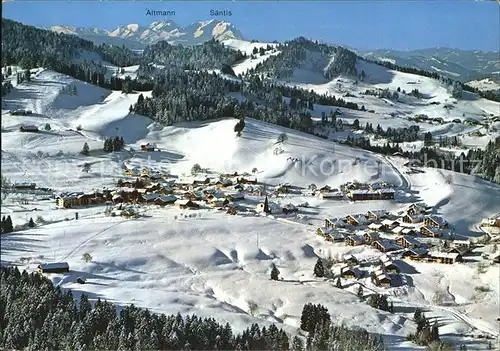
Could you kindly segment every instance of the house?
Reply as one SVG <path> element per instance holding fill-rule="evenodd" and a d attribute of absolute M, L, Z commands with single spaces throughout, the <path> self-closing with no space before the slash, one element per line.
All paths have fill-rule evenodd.
<path fill-rule="evenodd" d="M 377 249 L 382 252 L 388 252 L 398 250 L 402 248 L 394 242 L 395 241 L 384 239 L 380 239 L 374 242 L 373 241 L 373 246 Z"/>
<path fill-rule="evenodd" d="M 422 222 L 424 218 L 424 216 L 420 214 L 410 215 L 412 214 L 407 214 L 402 218 L 404 223 L 406 223 L 413 224 Z"/>
<path fill-rule="evenodd" d="M 317 195 L 318 198 L 322 200 L 340 200 L 344 199 L 344 194 L 341 192 L 319 192 Z"/>
<path fill-rule="evenodd" d="M 392 261 L 392 257 L 391 259 L 387 254 L 384 254 L 379 257 L 380 264 L 382 265 L 387 262 L 391 262 Z"/>
<path fill-rule="evenodd" d="M 472 248 L 471 247 L 471 241 L 469 240 L 453 240 L 451 243 L 451 247 L 466 247 L 468 249 Z"/>
<path fill-rule="evenodd" d="M 136 168 L 129 169 L 125 169 L 124 174 L 126 176 L 139 176 L 140 174 L 141 173 L 139 168 L 135 167 Z"/>
<path fill-rule="evenodd" d="M 422 226 L 420 229 L 420 233 L 423 235 L 435 238 L 441 237 L 444 233 L 445 235 L 445 231 L 442 230 L 434 227 Z"/>
<path fill-rule="evenodd" d="M 370 244 L 375 241 L 379 239 L 379 236 L 377 232 L 368 232 L 363 235 L 363 236 L 365 243 Z"/>
<path fill-rule="evenodd" d="M 14 183 L 11 187 L 17 190 L 34 190 L 36 187 L 36 183 Z"/>
<path fill-rule="evenodd" d="M 424 226 L 429 227 L 429 226 L 442 229 L 443 228 L 447 228 L 448 226 L 447 222 L 443 218 L 439 216 L 432 215 L 430 216 L 426 216 L 424 220 Z"/>
<path fill-rule="evenodd" d="M 233 181 L 231 179 L 223 178 L 221 179 L 220 179 L 214 184 L 219 188 L 224 187 L 228 187 L 233 185 Z"/>
<path fill-rule="evenodd" d="M 327 185 L 326 185 L 321 188 L 317 190 L 321 193 L 327 193 L 332 191 L 331 187 Z"/>
<path fill-rule="evenodd" d="M 196 203 L 190 200 L 179 200 L 175 203 L 182 209 L 199 209 L 200 206 Z"/>
<path fill-rule="evenodd" d="M 404 251 L 401 256 L 401 257 L 405 259 L 408 258 L 412 260 L 416 260 L 416 261 L 424 259 L 427 255 L 428 252 L 427 249 L 421 247 L 419 248 L 409 248 Z"/>
<path fill-rule="evenodd" d="M 453 253 L 437 251 L 433 251 L 428 253 L 428 258 L 429 256 L 430 261 L 438 262 L 439 263 L 452 264 L 463 261 L 462 260 L 462 256 L 458 253 Z"/>
<path fill-rule="evenodd" d="M 387 218 L 388 214 L 388 212 L 384 210 L 369 210 L 365 216 L 369 219 L 374 220 L 378 220 L 382 219 Z"/>
<path fill-rule="evenodd" d="M 349 215 L 344 218 L 344 222 L 354 226 L 357 226 L 366 222 L 362 216 L 355 216 Z"/>
<path fill-rule="evenodd" d="M 363 244 L 363 240 L 362 238 L 355 235 L 349 235 L 345 240 L 346 245 L 351 246 L 358 246 Z"/>
<path fill-rule="evenodd" d="M 410 237 L 401 236 L 397 238 L 396 239 L 396 244 L 397 244 L 402 247 L 407 248 L 417 248 L 422 246 L 422 245 L 419 241 L 415 239 Z"/>
<path fill-rule="evenodd" d="M 390 230 L 398 226 L 399 226 L 400 223 L 397 221 L 392 220 L 388 219 L 386 219 L 381 222 L 387 229 L 391 229 Z"/>
<path fill-rule="evenodd" d="M 425 204 L 419 203 L 420 204 L 414 203 L 413 203 L 406 209 L 407 214 L 412 215 L 424 214 L 427 212 L 428 208 Z"/>
<path fill-rule="evenodd" d="M 229 194 L 225 197 L 230 201 L 240 201 L 245 199 L 243 198 L 245 198 L 243 193 L 232 193 L 234 194 Z"/>
<path fill-rule="evenodd" d="M 331 232 L 326 235 L 326 241 L 335 242 L 345 241 L 345 236 L 341 233 L 331 231 Z"/>
<path fill-rule="evenodd" d="M 316 231 L 316 235 L 321 236 L 325 238 L 332 232 L 332 230 L 331 228 L 319 227 Z"/>
<path fill-rule="evenodd" d="M 400 268 L 392 261 L 387 261 L 382 264 L 383 269 L 389 274 L 399 274 L 400 272 Z"/>
<path fill-rule="evenodd" d="M 341 228 L 345 227 L 345 222 L 339 219 L 334 218 L 332 219 L 326 218 L 325 221 L 325 227 L 328 228 Z"/>
<path fill-rule="evenodd" d="M 357 279 L 361 278 L 362 274 L 362 273 L 357 267 L 343 266 L 340 271 L 340 275 L 342 278 L 353 279 Z"/>
<path fill-rule="evenodd" d="M 69 208 L 76 207 L 89 204 L 89 198 L 91 197 L 90 195 L 86 195 L 86 197 L 83 193 L 79 192 L 74 192 L 76 193 L 65 193 L 61 194 L 56 197 L 56 205 L 60 208 Z"/>
<path fill-rule="evenodd" d="M 405 228 L 406 227 L 398 226 L 392 229 L 392 233 L 397 235 L 401 235 L 403 231 Z"/>
<path fill-rule="evenodd" d="M 60 262 L 58 263 L 47 263 L 38 265 L 38 271 L 41 273 L 62 273 L 69 272 L 69 266 L 67 262 Z"/>
<path fill-rule="evenodd" d="M 196 185 L 210 184 L 210 178 L 208 177 L 202 176 L 198 176 L 193 179 L 193 183 Z"/>
<path fill-rule="evenodd" d="M 150 143 L 145 143 L 147 144 L 142 144 L 140 145 L 141 151 L 154 151 L 156 146 L 155 145 Z"/>
<path fill-rule="evenodd" d="M 404 235 L 416 235 L 417 233 L 417 231 L 415 229 L 411 228 L 405 228 L 401 233 Z"/>
<path fill-rule="evenodd" d="M 394 189 L 386 188 L 382 188 L 384 189 L 373 190 L 361 189 L 353 190 L 348 193 L 348 197 L 353 201 L 366 200 L 387 200 L 394 199 L 395 192 Z"/>
<path fill-rule="evenodd" d="M 359 265 L 359 260 L 353 255 L 349 254 L 349 255 L 344 256 L 343 262 L 349 265 L 350 266 L 355 265 Z"/>
<path fill-rule="evenodd" d="M 462 257 L 466 255 L 470 250 L 468 247 L 464 246 L 458 246 L 456 247 L 452 247 L 446 250 L 447 253 L 456 253 L 461 255 Z"/>
<path fill-rule="evenodd" d="M 374 272 L 373 271 L 372 275 L 374 282 L 377 286 L 386 287 L 390 287 L 392 283 L 390 276 L 385 272 L 381 270 L 378 270 Z"/>
<path fill-rule="evenodd" d="M 388 228 L 385 225 L 377 223 L 372 223 L 367 227 L 372 231 L 381 232 L 386 230 Z"/>
<path fill-rule="evenodd" d="M 25 125 L 27 124 L 20 126 L 20 131 L 23 132 L 37 132 L 39 131 L 38 127 L 37 127 L 33 125 Z"/>
<path fill-rule="evenodd" d="M 194 187 L 194 179 L 190 178 L 179 178 L 174 180 L 173 187 L 179 190 L 192 190 Z"/>
<path fill-rule="evenodd" d="M 176 202 L 178 198 L 172 195 L 159 195 L 154 201 L 155 204 L 157 205 L 164 206 L 168 204 L 172 204 Z"/>
<path fill-rule="evenodd" d="M 142 199 L 147 203 L 152 203 L 157 199 L 159 195 L 155 193 L 149 193 L 145 194 L 141 194 Z"/>

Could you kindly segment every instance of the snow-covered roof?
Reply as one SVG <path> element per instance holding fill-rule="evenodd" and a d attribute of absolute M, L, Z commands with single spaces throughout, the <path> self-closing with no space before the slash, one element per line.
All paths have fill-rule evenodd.
<path fill-rule="evenodd" d="M 143 194 L 142 197 L 144 200 L 149 201 L 155 200 L 158 196 L 159 195 L 155 193 L 151 193 L 149 194 Z"/>
<path fill-rule="evenodd" d="M 371 223 L 368 227 L 369 229 L 378 230 L 382 228 L 383 224 Z"/>
<path fill-rule="evenodd" d="M 165 202 L 172 202 L 177 201 L 177 197 L 173 195 L 161 195 L 156 199 Z"/>
<path fill-rule="evenodd" d="M 395 239 L 397 240 L 402 239 L 404 240 L 411 245 L 421 245 L 421 243 L 417 240 L 411 237 L 399 237 Z"/>
<path fill-rule="evenodd" d="M 386 219 L 381 222 L 382 224 L 388 226 L 397 225 L 400 223 L 397 221 L 392 220 L 388 219 Z"/>
<path fill-rule="evenodd" d="M 447 221 L 443 218 L 439 216 L 433 215 L 429 216 L 427 216 L 426 219 L 429 219 L 433 221 L 439 225 L 439 226 L 443 226 L 447 224 Z"/>
<path fill-rule="evenodd" d="M 458 253 L 445 252 L 441 251 L 431 251 L 427 253 L 429 256 L 437 258 L 444 258 L 457 259 L 459 255 Z"/>
<path fill-rule="evenodd" d="M 60 269 L 68 269 L 69 271 L 69 266 L 67 262 L 60 262 L 56 263 L 48 263 L 40 264 L 38 267 L 43 270 Z"/>
<path fill-rule="evenodd" d="M 397 234 L 402 233 L 402 232 L 405 228 L 401 226 L 399 226 L 395 227 L 392 231 L 392 232 Z"/>

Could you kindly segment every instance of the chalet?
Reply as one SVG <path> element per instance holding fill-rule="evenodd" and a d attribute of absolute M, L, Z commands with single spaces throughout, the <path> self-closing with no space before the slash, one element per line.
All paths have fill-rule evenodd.
<path fill-rule="evenodd" d="M 462 256 L 458 253 L 453 253 L 445 252 L 436 251 L 432 252 L 429 252 L 428 254 L 430 261 L 441 263 L 449 264 L 453 264 L 462 261 Z"/>
<path fill-rule="evenodd" d="M 326 218 L 325 221 L 325 227 L 328 228 L 341 228 L 345 227 L 345 222 L 339 219 L 334 218 L 332 219 Z"/>
<path fill-rule="evenodd" d="M 419 241 L 415 239 L 410 237 L 401 236 L 397 238 L 396 239 L 396 244 L 397 244 L 402 247 L 407 248 L 417 248 L 422 246 L 422 245 Z"/>
<path fill-rule="evenodd" d="M 224 187 L 228 187 L 233 185 L 233 181 L 231 179 L 223 178 L 224 179 L 220 179 L 214 184 L 219 188 Z"/>
<path fill-rule="evenodd" d="M 155 149 L 155 145 L 150 143 L 145 143 L 147 144 L 141 144 L 140 147 L 142 151 L 154 151 Z"/>
<path fill-rule="evenodd" d="M 190 200 L 179 200 L 175 203 L 182 209 L 199 209 L 199 205 L 196 203 Z"/>
<path fill-rule="evenodd" d="M 319 227 L 316 231 L 316 235 L 321 236 L 325 238 L 332 232 L 332 230 L 331 228 Z"/>
<path fill-rule="evenodd" d="M 124 174 L 126 176 L 140 176 L 141 173 L 139 168 L 135 167 L 136 168 L 129 169 L 125 169 Z"/>
<path fill-rule="evenodd" d="M 61 262 L 59 263 L 47 263 L 38 265 L 38 272 L 43 273 L 62 273 L 69 272 L 69 266 L 67 262 Z"/>
<path fill-rule="evenodd" d="M 397 221 L 392 220 L 388 219 L 385 219 L 380 223 L 387 227 L 387 229 L 391 229 L 391 230 L 396 227 L 400 225 L 401 224 Z"/>
<path fill-rule="evenodd" d="M 369 219 L 374 220 L 380 220 L 388 217 L 388 212 L 384 210 L 369 210 L 365 216 Z"/>
<path fill-rule="evenodd" d="M 176 189 L 185 190 L 189 190 L 193 189 L 194 185 L 194 179 L 190 178 L 180 178 L 175 180 L 173 185 Z"/>
<path fill-rule="evenodd" d="M 412 215 L 424 214 L 427 212 L 428 208 L 426 205 L 420 203 L 420 204 L 413 203 L 406 209 L 407 214 Z"/>
<path fill-rule="evenodd" d="M 327 193 L 332 191 L 331 187 L 327 185 L 323 186 L 322 188 L 318 189 L 318 192 L 321 193 Z"/>
<path fill-rule="evenodd" d="M 401 235 L 403 231 L 405 228 L 406 227 L 398 226 L 392 229 L 392 233 L 397 235 Z"/>
<path fill-rule="evenodd" d="M 363 216 L 358 215 L 354 216 L 353 215 L 349 215 L 344 218 L 344 222 L 345 222 L 351 225 L 356 226 L 364 224 L 367 222 L 366 218 Z"/>
<path fill-rule="evenodd" d="M 361 278 L 362 274 L 362 273 L 357 267 L 343 266 L 340 271 L 340 275 L 342 278 L 353 279 L 357 279 Z"/>
<path fill-rule="evenodd" d="M 370 244 L 378 240 L 379 238 L 379 237 L 378 233 L 374 232 L 368 232 L 363 235 L 363 236 L 365 243 Z"/>
<path fill-rule="evenodd" d="M 257 184 L 257 178 L 249 179 L 247 179 L 243 177 L 239 178 L 237 178 L 237 183 L 240 184 L 253 184 L 253 185 Z"/>
<path fill-rule="evenodd" d="M 378 286 L 385 287 L 390 287 L 392 283 L 390 276 L 385 272 L 381 270 L 376 270 L 378 271 L 373 272 L 374 283 Z"/>
<path fill-rule="evenodd" d="M 447 222 L 442 217 L 433 215 L 431 216 L 429 216 L 425 217 L 424 222 L 424 226 L 429 227 L 429 226 L 442 229 L 443 228 L 447 228 L 448 226 Z"/>
<path fill-rule="evenodd" d="M 345 237 L 342 233 L 336 232 L 331 231 L 331 232 L 327 234 L 325 240 L 327 241 L 334 242 L 338 242 L 346 240 L 345 239 Z"/>
<path fill-rule="evenodd" d="M 84 194 L 81 192 L 76 192 L 74 193 L 65 193 L 61 194 L 56 197 L 56 205 L 60 208 L 69 208 L 81 206 L 88 205 L 90 201 L 88 200 L 93 196 L 90 194 Z"/>
<path fill-rule="evenodd" d="M 147 194 L 142 194 L 141 196 L 143 200 L 147 203 L 152 203 L 157 199 L 159 195 L 155 193 L 149 193 Z"/>
<path fill-rule="evenodd" d="M 359 260 L 353 255 L 350 254 L 345 256 L 344 255 L 343 262 L 350 266 L 360 265 L 359 264 Z"/>
<path fill-rule="evenodd" d="M 388 228 L 385 225 L 377 223 L 371 223 L 368 227 L 371 231 L 382 232 L 380 231 L 384 231 Z"/>
<path fill-rule="evenodd" d="M 387 262 L 391 262 L 392 260 L 393 259 L 386 254 L 384 254 L 379 257 L 380 264 L 382 265 Z"/>
<path fill-rule="evenodd" d="M 424 218 L 424 216 L 420 214 L 415 215 L 407 214 L 402 218 L 404 223 L 406 223 L 413 224 L 422 222 Z"/>
<path fill-rule="evenodd" d="M 362 238 L 355 235 L 349 235 L 345 240 L 345 244 L 349 246 L 359 246 L 363 244 L 363 240 Z"/>
<path fill-rule="evenodd" d="M 240 201 L 245 199 L 243 198 L 245 198 L 243 193 L 231 193 L 233 194 L 229 194 L 225 197 L 230 201 Z"/>
<path fill-rule="evenodd" d="M 468 249 L 472 248 L 471 247 L 471 241 L 469 240 L 453 240 L 451 243 L 451 247 L 464 247 Z"/>
<path fill-rule="evenodd" d="M 373 246 L 377 249 L 382 252 L 388 252 L 398 250 L 402 248 L 394 242 L 395 241 L 384 239 L 380 239 L 374 242 L 373 241 Z"/>
<path fill-rule="evenodd" d="M 456 247 L 452 247 L 446 250 L 447 253 L 456 253 L 461 255 L 462 257 L 466 255 L 470 250 L 468 247 L 462 246 L 458 246 Z"/>
<path fill-rule="evenodd" d="M 319 192 L 317 196 L 319 199 L 324 200 L 340 200 L 344 199 L 344 194 L 341 192 Z"/>
<path fill-rule="evenodd" d="M 154 201 L 155 204 L 157 205 L 164 206 L 168 204 L 172 204 L 176 202 L 178 198 L 172 195 L 159 195 Z"/>
<path fill-rule="evenodd" d="M 428 250 L 424 248 L 408 248 L 402 253 L 401 257 L 405 259 L 408 258 L 412 260 L 418 261 L 422 260 L 426 257 L 427 257 Z"/>
<path fill-rule="evenodd" d="M 383 269 L 389 274 L 399 274 L 400 272 L 400 268 L 392 261 L 387 261 L 389 262 L 384 262 L 382 265 Z"/>
<path fill-rule="evenodd" d="M 23 132 L 37 132 L 39 131 L 38 127 L 37 127 L 33 125 L 23 125 L 20 127 L 20 131 Z"/>
<path fill-rule="evenodd" d="M 14 183 L 12 186 L 13 189 L 20 190 L 34 190 L 36 187 L 36 183 Z"/>
<path fill-rule="evenodd" d="M 411 228 L 405 228 L 401 233 L 404 235 L 416 235 L 417 233 L 417 231 L 415 229 Z"/>
<path fill-rule="evenodd" d="M 422 226 L 420 229 L 420 233 L 423 235 L 431 237 L 436 238 L 443 236 L 446 232 L 440 229 L 434 227 Z"/>

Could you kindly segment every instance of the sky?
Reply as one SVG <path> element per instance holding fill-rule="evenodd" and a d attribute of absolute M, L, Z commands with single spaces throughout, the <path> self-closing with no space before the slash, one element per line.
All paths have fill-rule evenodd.
<path fill-rule="evenodd" d="M 261 41 L 285 41 L 299 36 L 363 50 L 380 49 L 409 50 L 436 47 L 445 47 L 472 50 L 498 51 L 500 43 L 500 4 L 494 1 L 441 0 L 396 0 L 306 1 L 197 1 L 174 2 L 170 1 L 70 1 L 10 1 L 2 4 L 3 16 L 26 24 L 45 27 L 55 25 L 67 25 L 79 27 L 95 27 L 113 30 L 117 25 L 132 24 L 147 25 L 154 21 L 171 20 L 183 26 L 194 22 L 213 18 L 230 22 L 240 31 L 245 39 L 255 39 Z M 146 16 L 146 9 L 175 11 L 175 16 Z M 231 10 L 231 16 L 210 16 L 210 10 Z"/>

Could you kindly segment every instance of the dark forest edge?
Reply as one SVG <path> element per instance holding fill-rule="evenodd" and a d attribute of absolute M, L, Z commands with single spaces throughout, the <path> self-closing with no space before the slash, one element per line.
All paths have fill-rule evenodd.
<path fill-rule="evenodd" d="M 20 272 L 16 267 L 0 267 L 0 314 L 1 344 L 4 349 L 49 350 L 55 349 L 74 350 L 253 350 L 319 350 L 326 349 L 335 351 L 384 350 L 383 340 L 380 335 L 372 334 L 361 328 L 349 328 L 343 325 L 332 325 L 328 311 L 324 306 L 305 304 L 300 321 L 302 330 L 309 332 L 307 338 L 290 335 L 273 324 L 265 328 L 255 323 L 240 333 L 234 332 L 228 322 L 224 325 L 211 318 L 201 318 L 194 315 L 189 316 L 156 314 L 133 305 L 123 306 L 117 315 L 117 305 L 98 299 L 92 305 L 86 294 L 81 294 L 78 303 L 69 289 L 64 291 L 59 287 L 55 287 L 49 279 L 37 273 Z"/>

